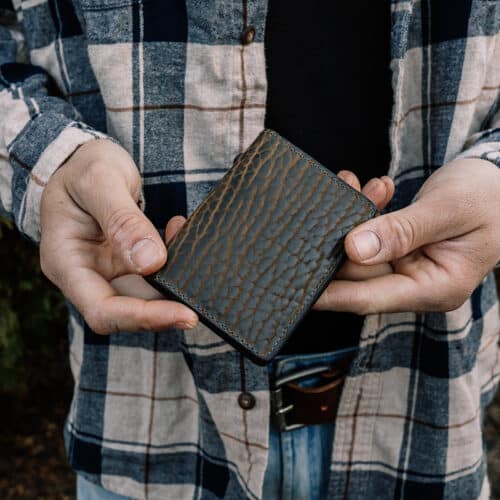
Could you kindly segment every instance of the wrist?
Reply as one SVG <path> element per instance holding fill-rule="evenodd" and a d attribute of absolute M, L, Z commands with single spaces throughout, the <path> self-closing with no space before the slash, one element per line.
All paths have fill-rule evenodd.
<path fill-rule="evenodd" d="M 481 172 L 488 171 L 494 176 L 500 178 L 500 170 L 495 164 L 490 161 L 477 158 L 459 158 L 451 161 L 448 165 L 456 167 L 463 168 L 470 170 L 472 174 L 476 175 Z"/>
<path fill-rule="evenodd" d="M 99 182 L 104 174 L 108 178 L 112 178 L 117 182 L 124 181 L 132 193 L 140 181 L 137 167 L 127 151 L 114 141 L 105 138 L 91 141 L 81 145 L 73 153 L 60 167 L 58 171 L 66 187 L 71 192 L 73 188 L 95 191 L 99 186 Z"/>

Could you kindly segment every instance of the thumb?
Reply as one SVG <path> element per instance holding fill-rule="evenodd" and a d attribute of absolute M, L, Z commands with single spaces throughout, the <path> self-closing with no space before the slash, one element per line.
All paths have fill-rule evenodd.
<path fill-rule="evenodd" d="M 121 272 L 139 274 L 149 274 L 157 270 L 165 263 L 167 256 L 166 247 L 154 226 L 141 211 L 129 196 L 128 202 L 124 199 L 121 205 L 111 212 L 102 228 L 108 240 L 112 246 L 113 254 L 119 256 Z"/>
<path fill-rule="evenodd" d="M 391 261 L 403 257 L 419 247 L 456 236 L 458 231 L 454 216 L 448 209 L 444 211 L 428 203 L 417 201 L 416 202 L 400 210 L 377 217 L 358 226 L 349 233 L 345 240 L 345 249 L 348 256 L 353 262 L 372 265 Z"/>
<path fill-rule="evenodd" d="M 167 256 L 166 248 L 159 233 L 151 222 L 139 208 L 125 182 L 118 181 L 94 198 L 94 202 L 86 205 L 89 211 L 99 224 L 109 244 L 110 244 L 117 275 L 128 274 L 149 274 L 157 270 L 165 263 Z"/>

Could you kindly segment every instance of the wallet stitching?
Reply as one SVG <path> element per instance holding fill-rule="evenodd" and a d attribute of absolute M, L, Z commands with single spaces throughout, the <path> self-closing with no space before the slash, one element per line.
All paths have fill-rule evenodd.
<path fill-rule="evenodd" d="M 283 141 L 285 146 L 303 159 L 307 163 L 317 169 L 321 175 L 328 178 L 331 183 L 334 184 L 338 183 L 340 188 L 346 191 L 353 192 L 354 196 L 372 211 L 374 211 L 375 207 L 367 198 L 340 178 L 328 170 L 316 161 L 308 156 L 287 140 L 272 130 L 266 129 L 263 134 L 272 135 Z"/>
<path fill-rule="evenodd" d="M 159 278 L 159 281 L 170 287 L 176 294 L 187 302 L 191 304 L 206 316 L 212 320 L 216 326 L 230 333 L 251 351 L 256 354 L 264 355 L 266 351 L 256 349 L 250 344 L 239 334 L 223 321 L 221 321 L 219 316 L 208 311 L 196 300 L 179 290 L 176 285 L 172 282 L 163 278 Z M 295 320 L 299 314 L 304 308 L 296 307 L 290 319 L 283 328 L 275 340 L 271 343 L 271 347 L 276 346 L 287 332 L 290 326 Z M 338 265 L 338 259 L 333 266 L 328 267 L 326 271 L 320 275 L 314 285 L 312 295 L 314 296 L 317 292 L 324 278 L 332 272 Z"/>
<path fill-rule="evenodd" d="M 158 281 L 169 287 L 180 297 L 185 301 L 190 303 L 207 317 L 212 320 L 215 325 L 229 333 L 249 349 L 253 353 L 263 356 L 267 351 L 256 349 L 231 327 L 221 320 L 219 316 L 208 311 L 195 299 L 187 295 L 183 292 L 171 281 L 158 275 Z M 335 184 L 343 190 L 351 192 L 360 201 L 368 208 L 370 212 L 374 212 L 374 205 L 356 190 L 348 185 L 337 176 L 333 177 L 331 173 L 312 159 L 307 157 L 299 150 L 286 140 L 273 131 L 266 129 L 263 134 L 276 136 L 283 142 L 285 146 L 303 159 L 308 164 L 315 167 L 321 175 L 328 178 L 331 184 Z M 304 308 L 296 306 L 289 320 L 275 339 L 270 345 L 271 348 L 275 347 L 281 340 L 288 331 L 290 326 Z M 313 291 L 309 295 L 315 295 L 323 282 L 324 278 L 330 274 L 338 265 L 338 260 L 331 266 L 330 266 L 320 275 L 311 289 Z M 193 212 L 192 216 L 203 208 L 216 193 L 215 189 Z"/>

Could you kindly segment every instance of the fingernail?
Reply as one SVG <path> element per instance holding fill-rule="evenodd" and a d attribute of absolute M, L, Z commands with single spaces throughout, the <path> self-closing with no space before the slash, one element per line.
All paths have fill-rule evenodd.
<path fill-rule="evenodd" d="M 379 238 L 377 234 L 369 230 L 365 230 L 358 233 L 353 236 L 353 243 L 357 251 L 359 258 L 363 261 L 375 257 L 379 252 L 381 248 L 381 243 Z"/>
<path fill-rule="evenodd" d="M 135 243 L 130 252 L 130 259 L 138 271 L 149 267 L 157 263 L 161 258 L 161 253 L 156 243 L 152 239 L 146 238 Z"/>

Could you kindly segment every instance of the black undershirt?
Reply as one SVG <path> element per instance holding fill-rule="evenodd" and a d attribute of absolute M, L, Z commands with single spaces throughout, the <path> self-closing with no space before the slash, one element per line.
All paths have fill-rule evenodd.
<path fill-rule="evenodd" d="M 390 17 L 389 2 L 376 2 L 372 0 L 360 0 L 356 2 L 336 2 L 324 0 L 269 0 L 265 39 L 268 87 L 266 127 L 274 129 L 335 173 L 344 168 L 354 171 L 363 183 L 373 177 L 386 174 L 390 158 L 388 129 L 392 104 L 391 77 L 389 68 L 390 54 Z M 281 352 L 286 353 L 301 353 L 324 352 L 357 344 L 364 318 L 353 314 L 310 311 Z"/>

